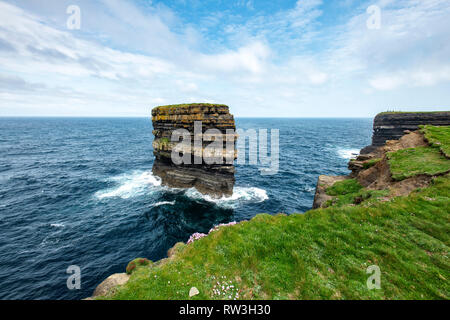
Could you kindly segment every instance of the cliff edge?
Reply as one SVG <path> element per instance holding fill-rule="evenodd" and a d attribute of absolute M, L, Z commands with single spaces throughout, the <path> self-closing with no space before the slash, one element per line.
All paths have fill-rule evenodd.
<path fill-rule="evenodd" d="M 428 185 L 432 178 L 434 171 L 428 171 L 415 168 L 419 174 L 411 174 L 400 179 L 392 171 L 391 165 L 395 165 L 392 154 L 400 150 L 409 150 L 412 156 L 415 151 L 409 149 L 421 150 L 429 145 L 431 133 L 426 134 L 430 125 L 445 128 L 450 125 L 450 112 L 415 112 L 405 113 L 397 112 L 393 113 L 386 112 L 377 115 L 374 120 L 372 141 L 371 145 L 363 148 L 358 156 L 349 162 L 348 167 L 351 172 L 348 176 L 319 176 L 313 203 L 313 209 L 328 206 L 337 201 L 336 195 L 330 190 L 335 183 L 345 180 L 349 180 L 347 184 L 354 182 L 365 190 L 367 198 L 376 193 L 386 200 L 396 196 L 405 196 L 415 189 Z M 433 157 L 428 154 L 422 154 L 431 158 L 422 158 L 425 169 L 431 161 L 435 161 L 437 154 Z M 361 199 L 361 194 L 354 199 L 354 204 L 358 204 Z M 416 152 L 418 157 L 420 156 L 420 152 Z"/>
<path fill-rule="evenodd" d="M 426 125 L 378 148 L 377 153 L 381 158 L 366 157 L 361 169 L 355 170 L 354 175 L 320 180 L 325 184 L 319 186 L 329 197 L 320 208 L 300 214 L 260 214 L 247 221 L 212 229 L 208 235 L 186 243 L 177 243 L 168 253 L 168 257 L 155 263 L 139 263 L 127 268 L 129 278 L 122 274 L 108 280 L 96 293 L 101 293 L 94 299 L 210 299 L 227 300 L 250 299 L 450 299 L 449 269 L 450 237 L 449 209 L 450 197 L 450 126 L 430 126 Z M 375 290 L 367 284 L 373 266 L 381 271 L 380 287 Z M 405 192 L 396 195 L 395 191 L 410 188 Z"/>
<path fill-rule="evenodd" d="M 420 125 L 446 126 L 450 125 L 450 111 L 444 111 L 442 112 L 384 112 L 375 116 L 373 123 L 373 129 L 372 144 L 364 148 L 360 151 L 361 155 L 373 152 L 376 148 L 384 145 L 387 140 L 399 140 L 405 133 L 405 131 L 413 131 L 418 130 Z"/>

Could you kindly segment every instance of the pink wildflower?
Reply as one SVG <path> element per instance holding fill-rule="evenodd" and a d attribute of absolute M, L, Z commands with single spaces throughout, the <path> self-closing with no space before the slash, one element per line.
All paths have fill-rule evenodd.
<path fill-rule="evenodd" d="M 195 233 L 193 234 L 192 234 L 187 242 L 187 244 L 189 244 L 193 242 L 206 236 L 208 234 L 200 233 Z M 209 234 L 214 231 L 218 230 L 220 227 L 236 225 L 238 223 L 235 221 L 224 224 L 220 224 L 213 227 L 208 233 Z"/>
<path fill-rule="evenodd" d="M 202 233 L 195 233 L 193 234 L 192 234 L 187 243 L 188 244 L 189 244 L 195 241 L 196 240 L 200 239 L 206 236 L 206 234 Z"/>

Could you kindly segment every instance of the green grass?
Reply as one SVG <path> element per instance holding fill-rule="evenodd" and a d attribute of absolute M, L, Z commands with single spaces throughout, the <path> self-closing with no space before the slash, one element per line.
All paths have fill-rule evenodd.
<path fill-rule="evenodd" d="M 404 149 L 394 152 L 388 153 L 387 155 L 392 177 L 395 180 L 401 180 L 418 175 L 435 175 L 445 173 L 450 170 L 450 161 L 443 156 L 437 148 L 427 147 L 419 147 Z"/>
<path fill-rule="evenodd" d="M 346 179 L 348 180 L 339 181 L 335 183 L 330 187 L 326 189 L 326 194 L 332 196 L 344 195 L 348 194 L 352 194 L 357 192 L 363 188 L 358 182 L 356 179 Z"/>
<path fill-rule="evenodd" d="M 170 144 L 170 140 L 168 138 L 164 137 L 162 138 L 160 138 L 159 141 L 159 145 L 165 147 L 169 145 Z"/>
<path fill-rule="evenodd" d="M 361 189 L 359 191 L 342 195 L 335 196 L 332 200 L 329 200 L 325 203 L 325 207 L 336 206 L 338 207 L 348 205 L 358 205 L 362 204 L 367 205 L 371 205 L 375 201 L 379 201 L 380 198 L 383 198 L 388 196 L 390 192 L 389 190 L 373 190 Z"/>
<path fill-rule="evenodd" d="M 331 187 L 327 188 L 326 193 L 331 196 L 333 196 L 333 199 L 327 201 L 324 206 L 327 207 L 333 206 L 358 205 L 363 203 L 366 204 L 370 204 L 371 202 L 376 201 L 380 198 L 389 195 L 389 190 L 368 190 L 364 188 L 359 183 L 356 179 L 346 179 L 348 180 L 339 181 L 333 184 Z"/>
<path fill-rule="evenodd" d="M 200 103 L 192 103 L 188 104 L 181 104 L 167 105 L 155 107 L 159 109 L 174 108 L 178 108 L 197 107 L 227 107 L 226 105 L 222 104 L 201 103 Z"/>
<path fill-rule="evenodd" d="M 304 214 L 276 215 L 261 214 L 248 221 L 229 227 L 223 227 L 207 236 L 188 245 L 178 244 L 172 249 L 173 257 L 148 265 L 135 263 L 128 283 L 117 289 L 109 299 L 326 299 L 450 299 L 450 264 L 449 260 L 450 230 L 449 199 L 450 189 L 450 175 L 446 174 L 434 178 L 428 187 L 418 190 L 405 197 L 397 197 L 383 202 L 378 199 L 387 195 L 387 190 L 366 190 L 354 179 L 339 181 L 327 189 L 327 194 L 335 197 L 331 207 L 309 211 Z M 398 180 L 418 174 L 440 174 L 449 170 L 450 161 L 436 147 L 421 147 L 389 153 L 388 159 L 393 177 Z M 370 265 L 377 265 L 381 270 L 381 289 L 368 290 L 366 283 L 369 276 L 366 271 Z M 232 286 L 225 295 L 216 293 L 219 286 Z M 429 132 L 438 141 L 444 141 L 439 130 Z M 194 285 L 201 294 L 189 298 L 188 293 Z"/>
<path fill-rule="evenodd" d="M 380 161 L 381 161 L 381 158 L 375 158 L 364 162 L 363 165 L 363 169 L 367 169 L 373 166 Z"/>
<path fill-rule="evenodd" d="M 448 112 L 450 111 L 386 111 L 378 114 L 376 115 L 393 114 L 430 114 L 436 114 Z"/>
<path fill-rule="evenodd" d="M 214 284 L 231 283 L 235 288 L 232 298 L 239 292 L 239 299 L 450 299 L 450 266 L 449 257 L 450 231 L 449 210 L 450 179 L 448 175 L 436 178 L 430 186 L 406 197 L 399 197 L 387 202 L 374 202 L 369 209 L 361 206 L 331 207 L 326 209 L 312 210 L 304 214 L 282 215 L 273 216 L 266 214 L 258 215 L 251 220 L 231 227 L 225 227 L 189 245 L 178 245 L 176 255 L 165 261 L 145 267 L 139 266 L 134 271 L 128 283 L 122 287 L 109 299 L 189 299 L 188 292 L 192 286 L 197 287 L 201 293 L 191 299 L 221 299 L 225 296 L 214 294 Z M 367 277 L 366 270 L 369 265 L 378 265 L 381 270 L 381 290 L 369 290 L 366 285 Z"/>
<path fill-rule="evenodd" d="M 421 131 L 424 135 L 427 141 L 433 146 L 438 148 L 446 157 L 450 158 L 450 126 L 445 126 L 439 127 L 427 125 L 425 126 L 421 126 Z"/>

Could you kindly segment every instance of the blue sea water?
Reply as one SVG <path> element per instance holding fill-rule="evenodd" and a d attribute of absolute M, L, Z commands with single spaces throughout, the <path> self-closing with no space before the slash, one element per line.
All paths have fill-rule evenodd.
<path fill-rule="evenodd" d="M 0 118 L 0 299 L 80 299 L 90 296 L 97 285 L 109 275 L 124 271 L 128 262 L 137 257 L 145 257 L 155 261 L 165 257 L 167 250 L 179 241 L 185 242 L 193 232 L 206 232 L 215 224 L 248 219 L 259 213 L 287 213 L 304 212 L 311 208 L 317 177 L 321 174 L 348 174 L 347 163 L 352 154 L 370 143 L 372 120 L 365 119 L 236 119 L 237 127 L 243 129 L 280 129 L 280 164 L 278 174 L 271 176 L 261 175 L 258 165 L 237 165 L 236 184 L 232 198 L 213 201 L 193 190 L 175 190 L 160 186 L 159 180 L 150 173 L 153 163 L 152 144 L 152 125 L 150 119 L 112 118 Z M 71 264 L 81 267 L 81 290 L 69 290 L 66 285 L 67 269 Z"/>

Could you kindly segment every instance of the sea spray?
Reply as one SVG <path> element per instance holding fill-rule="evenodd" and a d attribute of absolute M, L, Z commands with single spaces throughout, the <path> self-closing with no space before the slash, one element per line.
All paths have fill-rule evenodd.
<path fill-rule="evenodd" d="M 107 198 L 111 198 L 118 197 L 123 199 L 127 199 L 129 198 L 147 193 L 152 188 L 161 186 L 161 179 L 155 176 L 149 171 L 134 170 L 133 172 L 124 174 L 107 179 L 106 181 L 114 182 L 118 184 L 116 187 L 98 191 L 95 195 L 96 198 L 100 200 Z"/>
<path fill-rule="evenodd" d="M 337 151 L 336 151 L 340 158 L 348 160 L 354 158 L 356 158 L 358 155 L 360 150 L 358 149 L 354 149 L 338 148 Z"/>
<path fill-rule="evenodd" d="M 190 198 L 198 200 L 202 200 L 214 203 L 220 207 L 231 208 L 235 208 L 240 205 L 250 203 L 259 203 L 269 199 L 266 190 L 260 188 L 252 187 L 235 187 L 232 196 L 216 199 L 208 195 L 204 195 L 199 192 L 193 188 L 187 190 L 185 194 Z"/>

